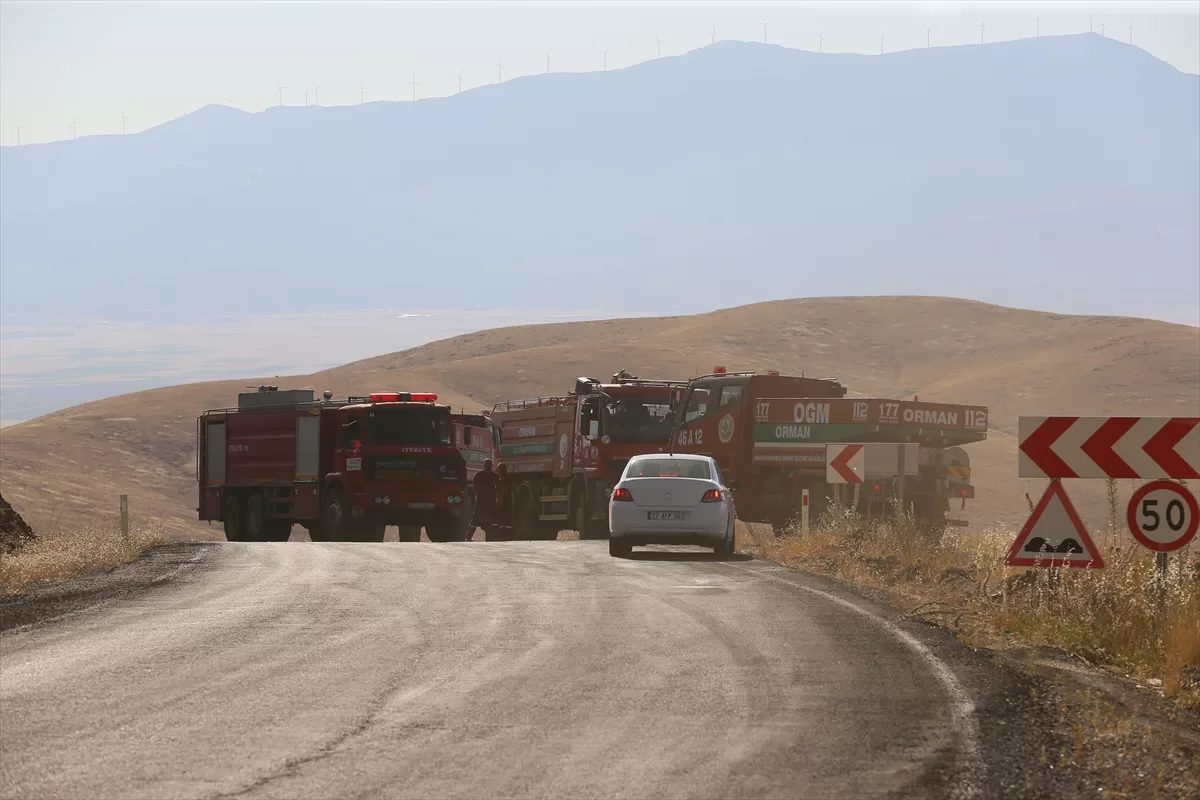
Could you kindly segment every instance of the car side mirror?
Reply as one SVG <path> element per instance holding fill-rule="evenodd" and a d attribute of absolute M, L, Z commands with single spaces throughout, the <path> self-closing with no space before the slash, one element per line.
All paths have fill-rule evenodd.
<path fill-rule="evenodd" d="M 732 490 L 737 490 L 741 488 L 741 483 L 738 481 L 732 481 L 727 484 L 728 488 Z"/>

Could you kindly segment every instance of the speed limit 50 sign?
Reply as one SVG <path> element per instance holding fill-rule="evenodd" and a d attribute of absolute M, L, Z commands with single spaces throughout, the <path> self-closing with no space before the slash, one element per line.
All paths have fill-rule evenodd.
<path fill-rule="evenodd" d="M 1180 484 L 1166 480 L 1159 480 L 1142 485 L 1131 497 L 1127 511 L 1128 525 L 1133 536 L 1145 547 L 1156 552 L 1170 552 L 1186 546 L 1195 535 L 1200 524 L 1200 507 L 1191 492 Z"/>

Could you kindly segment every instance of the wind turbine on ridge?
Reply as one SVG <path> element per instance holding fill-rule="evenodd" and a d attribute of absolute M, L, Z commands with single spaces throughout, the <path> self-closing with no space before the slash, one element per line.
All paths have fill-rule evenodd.
<path fill-rule="evenodd" d="M 23 129 L 30 127 L 29 123 L 25 125 L 20 125 L 14 124 L 14 128 L 16 128 L 17 136 L 17 146 L 21 146 L 21 138 L 20 134 Z"/>
<path fill-rule="evenodd" d="M 986 22 L 981 22 L 979 26 L 981 31 L 981 44 L 985 43 L 984 37 L 985 27 Z"/>
<path fill-rule="evenodd" d="M 278 103 L 279 107 L 283 105 L 282 100 L 282 93 L 283 89 L 287 88 L 277 81 Z"/>
<path fill-rule="evenodd" d="M 922 26 L 926 30 L 927 36 L 927 48 L 931 47 L 931 40 L 930 33 L 931 35 L 932 26 L 927 26 L 922 24 L 921 28 Z"/>
<path fill-rule="evenodd" d="M 551 68 L 551 57 L 552 49 L 548 49 L 546 52 L 541 54 L 546 57 L 546 74 L 550 74 Z"/>
<path fill-rule="evenodd" d="M 1128 42 L 1131 46 L 1133 43 L 1133 35 L 1134 23 L 1131 19 L 1131 23 L 1126 28 L 1129 33 L 1129 38 Z"/>
<path fill-rule="evenodd" d="M 232 105 L 233 101 L 237 99 L 236 97 L 226 97 L 224 98 L 226 101 L 228 106 L 232 108 Z"/>
<path fill-rule="evenodd" d="M 319 106 L 319 86 L 315 81 L 310 85 L 313 90 L 314 105 Z"/>
<path fill-rule="evenodd" d="M 607 50 L 601 52 L 603 59 L 603 71 L 607 72 L 607 55 L 609 51 Z"/>
<path fill-rule="evenodd" d="M 360 105 L 364 103 L 365 97 L 365 91 L 366 87 L 364 85 L 362 80 L 360 78 L 360 84 L 359 88 L 360 96 Z"/>
<path fill-rule="evenodd" d="M 416 95 L 416 90 L 418 86 L 423 86 L 416 81 L 416 76 L 414 71 L 412 79 L 409 83 L 412 89 L 412 100 L 415 102 L 417 98 Z"/>
<path fill-rule="evenodd" d="M 771 21 L 760 22 L 763 28 L 763 43 L 768 43 L 768 27 Z"/>
<path fill-rule="evenodd" d="M 457 93 L 461 93 L 463 86 L 463 76 L 465 72 L 465 68 L 458 73 L 451 76 L 457 79 Z"/>
<path fill-rule="evenodd" d="M 502 83 L 502 72 L 506 71 L 501 61 L 494 65 L 497 69 L 497 84 Z"/>
<path fill-rule="evenodd" d="M 710 24 L 710 44 L 715 44 L 716 38 L 716 28 L 715 24 Z"/>
<path fill-rule="evenodd" d="M 1040 37 L 1040 13 L 1035 12 L 1035 38 Z"/>
<path fill-rule="evenodd" d="M 823 41 L 824 37 L 823 31 L 816 34 L 819 44 L 819 53 L 823 53 Z"/>
<path fill-rule="evenodd" d="M 884 35 L 882 32 L 879 36 L 880 44 L 880 55 L 884 54 L 884 44 L 886 40 Z"/>
<path fill-rule="evenodd" d="M 656 41 L 657 57 L 661 59 L 661 45 L 667 42 L 656 36 Z"/>
<path fill-rule="evenodd" d="M 127 120 L 132 119 L 127 116 L 123 111 L 121 115 L 122 127 L 122 135 L 125 135 L 127 131 L 126 128 L 126 124 Z"/>
<path fill-rule="evenodd" d="M 77 125 L 79 124 L 79 120 L 77 118 L 73 118 L 73 120 L 71 124 L 67 126 L 73 133 L 73 139 L 77 139 Z"/>

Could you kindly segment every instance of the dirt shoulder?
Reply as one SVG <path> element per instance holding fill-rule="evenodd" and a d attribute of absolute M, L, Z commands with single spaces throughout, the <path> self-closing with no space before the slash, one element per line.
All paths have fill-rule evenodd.
<path fill-rule="evenodd" d="M 157 588 L 215 558 L 220 545 L 204 543 L 174 543 L 149 548 L 138 560 L 107 570 L 67 580 L 46 582 L 33 585 L 20 595 L 0 595 L 0 633 L 46 622 Z"/>

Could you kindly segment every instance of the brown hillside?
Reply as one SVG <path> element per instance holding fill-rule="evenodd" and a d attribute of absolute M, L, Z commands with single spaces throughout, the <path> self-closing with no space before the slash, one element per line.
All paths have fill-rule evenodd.
<path fill-rule="evenodd" d="M 622 367 L 646 377 L 685 378 L 720 363 L 732 369 L 769 369 L 840 378 L 855 396 L 919 396 L 926 400 L 986 404 L 991 410 L 992 432 L 987 442 L 971 446 L 979 495 L 968 516 L 981 525 L 1018 523 L 1026 510 L 1023 492 L 1039 493 L 1039 483 L 1016 479 L 1015 433 L 1018 415 L 1051 413 L 1172 415 L 1200 413 L 1200 328 L 1132 318 L 1065 316 L 941 298 L 882 297 L 785 300 L 684 317 L 617 320 L 512 327 L 470 334 L 304 376 L 271 382 L 344 393 L 386 388 L 433 390 L 454 405 L 476 410 L 500 399 L 568 391 L 577 374 L 605 378 Z M 0 432 L 0 488 L 39 531 L 65 531 L 98 514 L 115 513 L 118 493 L 130 493 L 134 513 L 161 518 L 176 535 L 203 535 L 210 530 L 194 521 L 194 423 L 199 410 L 231 404 L 238 390 L 258 379 L 184 385 L 128 395 L 73 407 Z M 1068 487 L 1091 527 L 1102 527 L 1102 481 L 1078 481 Z"/>

